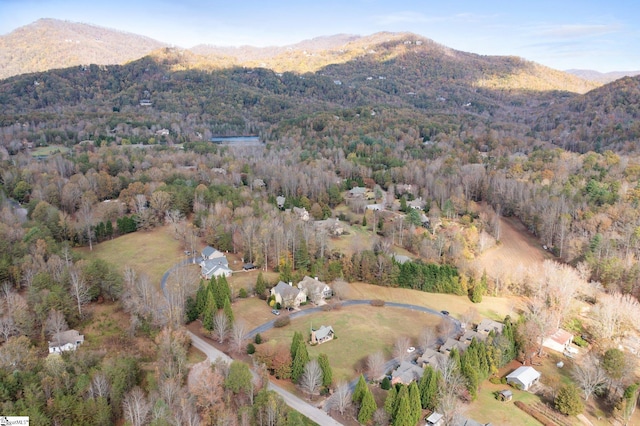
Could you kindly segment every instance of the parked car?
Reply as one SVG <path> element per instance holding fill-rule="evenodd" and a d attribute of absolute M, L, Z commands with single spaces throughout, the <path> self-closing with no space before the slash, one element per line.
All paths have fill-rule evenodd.
<path fill-rule="evenodd" d="M 184 254 L 188 256 L 192 255 L 191 254 L 191 252 L 189 251 L 184 251 Z"/>
<path fill-rule="evenodd" d="M 416 349 L 416 348 L 412 346 L 408 348 L 407 349 L 407 353 L 413 353 Z"/>
<path fill-rule="evenodd" d="M 270 312 L 275 315 L 280 315 L 280 311 L 275 309 Z"/>
<path fill-rule="evenodd" d="M 445 315 L 449 315 L 449 311 L 443 310 L 442 309 L 441 314 Z"/>

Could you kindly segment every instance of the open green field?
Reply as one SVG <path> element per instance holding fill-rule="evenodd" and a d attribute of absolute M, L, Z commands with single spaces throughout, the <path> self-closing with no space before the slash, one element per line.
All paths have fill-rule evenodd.
<path fill-rule="evenodd" d="M 31 155 L 35 157 L 42 156 L 47 156 L 52 155 L 58 152 L 64 154 L 68 153 L 70 150 L 69 148 L 61 145 L 50 145 L 52 146 L 38 147 L 31 150 Z"/>
<path fill-rule="evenodd" d="M 122 271 L 127 264 L 140 273 L 146 273 L 150 278 L 151 282 L 159 288 L 162 275 L 174 265 L 185 258 L 178 241 L 172 237 L 170 227 L 163 226 L 150 231 L 140 231 L 124 235 L 117 238 L 94 245 L 92 252 L 87 246 L 77 250 L 86 258 L 100 258 L 116 266 Z"/>
<path fill-rule="evenodd" d="M 251 297 L 244 299 L 238 299 L 232 304 L 232 308 L 235 318 L 241 318 L 246 322 L 248 330 L 252 330 L 258 326 L 276 318 L 271 312 L 272 308 L 267 305 L 266 301 L 255 297 Z"/>
<path fill-rule="evenodd" d="M 429 307 L 438 310 L 446 310 L 455 316 L 459 316 L 470 308 L 475 308 L 480 316 L 497 320 L 503 320 L 506 315 L 514 315 L 520 308 L 520 303 L 518 299 L 513 297 L 490 297 L 484 296 L 482 302 L 478 304 L 472 303 L 468 297 L 436 293 L 428 293 L 409 289 L 385 287 L 362 283 L 349 283 L 348 299 L 381 299 L 387 301 L 406 303 Z"/>
<path fill-rule="evenodd" d="M 438 317 L 431 315 L 397 308 L 364 306 L 353 306 L 336 310 L 314 314 L 301 318 L 292 320 L 291 325 L 283 328 L 273 329 L 262 335 L 269 341 L 264 344 L 281 344 L 289 345 L 295 331 L 301 332 L 305 338 L 309 337 L 311 327 L 317 328 L 323 325 L 329 325 L 334 328 L 337 338 L 333 340 L 317 346 L 308 346 L 308 350 L 311 357 L 317 357 L 321 352 L 328 355 L 334 374 L 334 379 L 354 379 L 360 361 L 379 350 L 384 352 L 386 359 L 391 358 L 394 343 L 398 337 L 406 336 L 412 339 L 412 344 L 416 344 L 416 339 L 420 331 L 427 326 L 435 326 L 439 321 Z"/>

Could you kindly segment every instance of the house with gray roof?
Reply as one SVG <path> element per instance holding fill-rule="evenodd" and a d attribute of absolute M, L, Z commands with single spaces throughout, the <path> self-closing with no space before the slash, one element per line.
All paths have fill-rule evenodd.
<path fill-rule="evenodd" d="M 213 276 L 218 277 L 223 276 L 228 277 L 232 275 L 232 271 L 229 267 L 228 261 L 225 255 L 224 256 L 212 259 L 204 259 L 200 262 L 201 272 L 201 276 L 209 281 Z"/>
<path fill-rule="evenodd" d="M 52 335 L 52 341 L 48 341 L 49 347 L 49 353 L 61 353 L 65 351 L 69 351 L 76 350 L 78 346 L 84 342 L 84 335 L 82 335 L 76 330 L 68 330 Z"/>
<path fill-rule="evenodd" d="M 439 349 L 439 352 L 444 354 L 449 355 L 450 353 L 454 348 L 458 350 L 458 352 L 462 352 L 466 349 L 466 345 L 459 341 L 452 338 L 448 338 L 445 342 Z"/>
<path fill-rule="evenodd" d="M 540 379 L 541 373 L 536 370 L 530 366 L 521 366 L 506 376 L 507 383 L 514 385 L 519 388 L 523 390 L 527 390 Z"/>
<path fill-rule="evenodd" d="M 316 344 L 321 344 L 331 340 L 334 338 L 335 333 L 332 327 L 323 325 L 319 329 L 311 331 L 311 339 L 310 343 L 315 345 Z"/>
<path fill-rule="evenodd" d="M 488 319 L 484 319 L 477 325 L 476 331 L 480 334 L 486 337 L 491 331 L 495 331 L 496 333 L 501 334 L 504 328 L 504 324 L 493 320 Z"/>
<path fill-rule="evenodd" d="M 210 246 L 207 246 L 202 250 L 201 255 L 203 260 L 208 259 L 213 259 L 225 257 L 224 253 Z"/>
<path fill-rule="evenodd" d="M 317 277 L 313 278 L 306 276 L 298 283 L 297 287 L 304 292 L 308 300 L 309 300 L 316 304 L 320 303 L 324 300 L 332 297 L 333 293 L 332 289 L 324 282 L 317 279 Z"/>
<path fill-rule="evenodd" d="M 431 348 L 427 348 L 421 356 L 417 360 L 417 364 L 423 368 L 424 368 L 428 365 L 434 368 L 438 367 L 445 360 L 448 355 L 446 355 Z"/>
<path fill-rule="evenodd" d="M 392 372 L 392 378 L 391 380 L 392 384 L 400 383 L 408 385 L 412 382 L 420 379 L 424 373 L 423 368 L 410 362 L 402 361 L 398 367 Z"/>
<path fill-rule="evenodd" d="M 285 308 L 292 308 L 297 307 L 308 299 L 306 295 L 301 289 L 294 287 L 291 283 L 287 284 L 281 280 L 275 287 L 271 288 L 270 293 L 274 297 L 275 301 Z"/>

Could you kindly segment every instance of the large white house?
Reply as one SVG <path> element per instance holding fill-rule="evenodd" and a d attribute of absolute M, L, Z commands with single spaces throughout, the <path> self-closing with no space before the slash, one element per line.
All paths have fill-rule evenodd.
<path fill-rule="evenodd" d="M 518 387 L 523 390 L 527 390 L 540 379 L 541 373 L 536 370 L 532 367 L 528 366 L 521 366 L 508 375 L 506 377 L 507 383 L 516 385 Z"/>
<path fill-rule="evenodd" d="M 311 301 L 316 304 L 320 303 L 323 300 L 332 297 L 333 293 L 332 289 L 325 283 L 321 281 L 319 281 L 317 277 L 313 278 L 306 276 L 298 284 L 298 288 L 304 292 L 307 298 Z"/>

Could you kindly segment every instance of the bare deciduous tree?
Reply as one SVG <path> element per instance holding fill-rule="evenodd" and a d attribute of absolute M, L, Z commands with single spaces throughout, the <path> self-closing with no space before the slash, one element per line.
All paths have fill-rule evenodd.
<path fill-rule="evenodd" d="M 13 317 L 9 315 L 5 315 L 0 318 L 0 334 L 5 342 L 8 341 L 9 337 L 16 334 L 18 330 L 15 324 Z"/>
<path fill-rule="evenodd" d="M 610 339 L 617 338 L 626 331 L 633 329 L 639 330 L 640 326 L 636 319 L 640 317 L 640 305 L 636 299 L 630 295 L 624 295 L 620 293 L 600 294 L 598 302 L 592 310 L 595 334 L 602 339 Z"/>
<path fill-rule="evenodd" d="M 310 395 L 316 394 L 320 388 L 322 384 L 322 370 L 317 360 L 313 359 L 305 365 L 303 373 L 300 379 L 300 383 L 301 387 L 304 391 Z"/>
<path fill-rule="evenodd" d="M 471 327 L 471 326 L 478 316 L 478 312 L 476 308 L 473 307 L 469 307 L 460 317 L 460 321 L 462 325 L 468 329 L 472 328 Z"/>
<path fill-rule="evenodd" d="M 123 413 L 126 420 L 133 426 L 142 426 L 146 424 L 152 407 L 150 402 L 145 395 L 143 391 L 139 387 L 135 387 L 125 395 L 123 402 Z"/>
<path fill-rule="evenodd" d="M 583 392 L 586 401 L 588 401 L 591 395 L 601 387 L 605 382 L 607 378 L 605 371 L 600 365 L 598 358 L 593 354 L 589 354 L 580 363 L 576 363 L 571 373 L 571 375 Z"/>
<path fill-rule="evenodd" d="M 231 335 L 231 340 L 232 348 L 236 353 L 240 353 L 242 350 L 245 337 L 246 337 L 247 329 L 246 323 L 242 320 L 235 320 L 232 326 Z"/>
<path fill-rule="evenodd" d="M 407 351 L 410 346 L 410 342 L 409 338 L 405 336 L 401 336 L 396 339 L 394 346 L 394 350 L 393 354 L 395 359 L 399 362 L 405 361 L 409 359 L 410 355 Z"/>
<path fill-rule="evenodd" d="M 352 400 L 352 392 L 347 382 L 339 381 L 337 385 L 335 390 L 329 401 L 329 405 L 330 409 L 336 409 L 343 416 L 346 409 L 351 406 Z"/>
<path fill-rule="evenodd" d="M 226 314 L 222 311 L 218 311 L 214 317 L 213 330 L 218 339 L 218 343 L 223 343 L 226 339 L 229 329 L 229 320 Z"/>
<path fill-rule="evenodd" d="M 456 362 L 453 358 L 448 357 L 439 359 L 437 366 L 442 375 L 443 383 L 439 390 L 439 397 L 438 410 L 443 416 L 445 425 L 454 425 L 460 414 L 461 402 L 459 398 L 460 393 L 464 388 L 465 380 L 460 371 Z"/>
<path fill-rule="evenodd" d="M 336 279 L 332 284 L 331 286 L 335 296 L 340 299 L 347 299 L 349 296 L 349 284 L 345 281 L 341 279 Z"/>
<path fill-rule="evenodd" d="M 109 396 L 110 390 L 110 384 L 108 379 L 104 373 L 98 371 L 93 377 L 89 389 L 89 393 L 90 397 L 95 398 L 101 397 L 106 398 Z"/>
<path fill-rule="evenodd" d="M 423 352 L 424 351 L 433 346 L 437 341 L 437 334 L 435 328 L 432 326 L 427 326 L 421 330 L 419 337 L 419 345 Z"/>
<path fill-rule="evenodd" d="M 384 369 L 385 361 L 384 355 L 381 350 L 374 353 L 368 356 L 367 361 L 367 371 L 370 378 L 374 380 L 378 380 L 385 373 Z"/>
<path fill-rule="evenodd" d="M 45 325 L 45 330 L 48 335 L 53 339 L 57 339 L 58 346 L 60 343 L 60 333 L 68 329 L 68 326 L 63 314 L 59 310 L 51 309 L 46 320 Z"/>
<path fill-rule="evenodd" d="M 70 285 L 70 289 L 72 295 L 76 301 L 79 315 L 82 319 L 82 306 L 90 301 L 90 296 L 89 289 L 85 281 L 79 273 L 76 268 L 69 268 Z"/>

